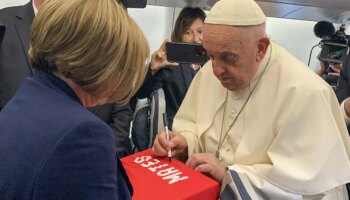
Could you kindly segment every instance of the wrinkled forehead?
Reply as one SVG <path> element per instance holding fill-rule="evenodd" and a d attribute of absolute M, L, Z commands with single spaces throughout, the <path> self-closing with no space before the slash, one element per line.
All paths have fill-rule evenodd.
<path fill-rule="evenodd" d="M 204 25 L 203 36 L 203 42 L 204 48 L 209 49 L 209 50 L 214 47 L 217 49 L 234 50 L 238 50 L 242 48 L 245 43 L 247 43 L 247 38 L 242 30 L 242 28 L 233 26 L 223 25 L 206 24 Z"/>

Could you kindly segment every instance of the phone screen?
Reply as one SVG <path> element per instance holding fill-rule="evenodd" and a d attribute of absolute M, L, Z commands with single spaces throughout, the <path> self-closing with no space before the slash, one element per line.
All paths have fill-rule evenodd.
<path fill-rule="evenodd" d="M 166 45 L 167 59 L 169 62 L 186 63 L 198 64 L 202 64 L 206 63 L 209 59 L 209 58 L 206 51 L 203 47 L 202 44 L 192 43 L 167 42 Z"/>

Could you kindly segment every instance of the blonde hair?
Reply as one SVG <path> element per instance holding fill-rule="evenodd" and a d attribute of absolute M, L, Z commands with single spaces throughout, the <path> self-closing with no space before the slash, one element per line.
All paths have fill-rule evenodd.
<path fill-rule="evenodd" d="M 149 54 L 149 49 L 147 41 L 140 29 L 115 0 L 46 0 L 40 8 L 32 26 L 32 36 L 29 55 L 33 67 L 49 71 L 57 72 L 72 80 L 86 91 L 102 98 L 109 98 L 108 102 L 124 103 L 128 102 L 135 93 L 142 83 L 147 71 L 146 60 Z"/>

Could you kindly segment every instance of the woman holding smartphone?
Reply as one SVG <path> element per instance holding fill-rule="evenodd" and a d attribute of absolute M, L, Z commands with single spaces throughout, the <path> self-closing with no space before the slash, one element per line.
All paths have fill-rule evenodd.
<path fill-rule="evenodd" d="M 142 86 L 136 96 L 139 98 L 147 98 L 151 96 L 152 92 L 160 88 L 163 88 L 166 104 L 166 111 L 169 121 L 169 129 L 171 129 L 174 117 L 180 106 L 185 96 L 190 84 L 196 73 L 200 69 L 200 65 L 196 64 L 171 63 L 167 60 L 166 45 L 170 40 L 165 40 L 159 49 L 153 53 L 147 76 Z M 173 42 L 196 43 L 202 43 L 202 33 L 206 14 L 201 8 L 184 7 L 181 11 L 176 21 L 174 29 L 171 36 L 171 41 Z"/>

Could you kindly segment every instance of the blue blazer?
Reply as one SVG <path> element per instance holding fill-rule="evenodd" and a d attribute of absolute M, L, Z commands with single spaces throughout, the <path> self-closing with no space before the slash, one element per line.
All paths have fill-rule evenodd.
<path fill-rule="evenodd" d="M 0 10 L 0 23 L 3 23 L 7 29 L 2 43 L 0 46 L 0 111 L 4 106 L 14 95 L 26 78 L 32 76 L 34 71 L 32 68 L 28 58 L 28 53 L 30 38 L 30 28 L 35 15 L 31 1 L 23 6 L 9 7 Z M 129 140 L 130 120 L 131 122 L 133 114 L 129 105 L 106 104 L 106 105 L 94 107 L 88 109 L 108 124 L 113 130 L 115 139 L 115 143 L 119 156 L 123 157 L 132 153 L 132 149 Z"/>
<path fill-rule="evenodd" d="M 33 77 L 27 79 L 15 95 L 3 109 L 0 113 L 0 200 L 16 199 L 25 200 L 30 199 L 34 200 L 39 199 L 85 200 L 94 199 L 98 200 L 121 199 L 130 199 L 132 194 L 132 188 L 116 152 L 112 130 L 102 121 L 82 106 L 81 102 L 70 87 L 64 82 L 50 73 L 37 69 Z"/>

